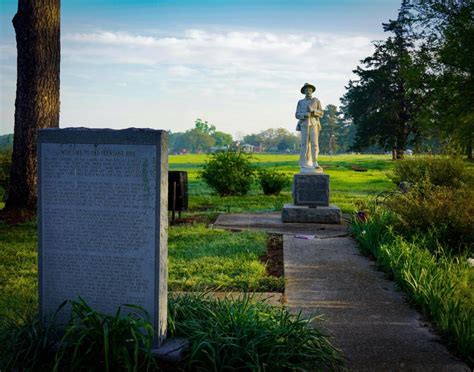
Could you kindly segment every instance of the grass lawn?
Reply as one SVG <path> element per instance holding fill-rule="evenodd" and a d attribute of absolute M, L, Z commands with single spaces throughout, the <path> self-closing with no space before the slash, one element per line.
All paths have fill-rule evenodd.
<path fill-rule="evenodd" d="M 172 226 L 169 232 L 169 285 L 171 290 L 182 290 L 187 291 L 211 289 L 253 291 L 281 291 L 284 287 L 283 279 L 267 275 L 265 266 L 258 258 L 266 252 L 267 234 L 255 232 L 233 233 L 220 230 L 210 230 L 203 224 Z M 37 307 L 37 243 L 36 222 L 31 222 L 14 226 L 6 225 L 0 221 L 0 315 L 20 320 L 35 312 Z M 384 173 L 392 168 L 392 163 L 388 156 L 331 156 L 321 157 L 321 164 L 331 177 L 331 201 L 339 206 L 347 213 L 355 210 L 357 201 L 394 187 Z M 198 171 L 206 159 L 207 155 L 185 155 L 181 156 L 170 156 L 170 170 L 188 170 L 190 211 L 184 214 L 193 216 L 221 212 L 279 210 L 285 202 L 292 201 L 289 187 L 281 196 L 264 196 L 258 186 L 254 185 L 249 195 L 241 197 L 217 197 L 198 177 Z M 296 155 L 262 155 L 255 155 L 253 160 L 256 166 L 273 168 L 291 175 L 298 171 Z M 352 169 L 352 165 L 367 168 L 368 172 L 357 172 Z"/>
<path fill-rule="evenodd" d="M 266 253 L 267 233 L 249 232 L 234 233 L 218 229 L 209 229 L 203 224 L 197 224 L 192 226 L 184 225 L 171 228 L 169 235 L 169 286 L 170 290 L 188 291 L 213 289 L 217 290 L 258 291 L 263 292 L 284 290 L 284 279 L 266 275 L 265 265 L 260 262 L 259 257 Z"/>
<path fill-rule="evenodd" d="M 394 188 L 393 184 L 385 174 L 394 166 L 390 156 L 382 155 L 337 155 L 335 156 L 321 156 L 319 163 L 330 176 L 331 198 L 331 203 L 338 205 L 346 213 L 353 212 L 356 208 L 357 201 L 366 199 L 368 195 L 375 195 L 385 190 Z M 287 187 L 280 196 L 267 196 L 263 194 L 258 184 L 254 184 L 248 195 L 235 197 L 231 196 L 225 197 L 216 196 L 213 192 L 204 182 L 199 179 L 198 174 L 208 155 L 170 155 L 169 160 L 170 170 L 180 170 L 188 172 L 190 205 L 190 211 L 206 211 L 229 212 L 269 210 L 280 210 L 284 203 L 291 202 L 291 186 Z M 254 154 L 252 162 L 258 167 L 271 168 L 291 176 L 299 171 L 298 160 L 298 155 L 264 154 Z M 352 166 L 366 168 L 368 172 L 358 172 L 353 170 Z"/>

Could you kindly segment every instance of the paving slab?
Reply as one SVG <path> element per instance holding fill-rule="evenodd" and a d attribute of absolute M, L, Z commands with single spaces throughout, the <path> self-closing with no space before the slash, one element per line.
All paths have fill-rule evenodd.
<path fill-rule="evenodd" d="M 281 219 L 281 212 L 266 212 L 264 213 L 253 213 L 223 214 L 219 215 L 212 227 L 239 231 L 244 230 L 263 230 L 269 233 L 295 235 L 308 235 L 322 239 L 343 236 L 348 236 L 347 223 L 349 215 L 343 215 L 343 222 L 340 224 L 326 224 L 304 223 L 284 223 Z"/>
<path fill-rule="evenodd" d="M 332 336 L 333 343 L 342 350 L 347 360 L 347 368 L 352 371 L 470 371 L 469 367 L 448 352 L 430 326 L 420 315 L 406 303 L 404 295 L 397 290 L 393 282 L 386 279 L 383 273 L 377 270 L 374 262 L 361 255 L 354 240 L 347 236 L 335 236 L 324 239 L 317 239 L 308 240 L 289 235 L 284 235 L 284 270 L 285 274 L 287 307 L 294 312 L 301 312 L 305 315 L 323 315 L 324 322 L 315 322 Z"/>

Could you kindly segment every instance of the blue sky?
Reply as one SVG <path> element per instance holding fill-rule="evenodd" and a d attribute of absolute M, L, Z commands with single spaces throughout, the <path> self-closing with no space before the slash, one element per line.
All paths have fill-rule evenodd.
<path fill-rule="evenodd" d="M 372 53 L 372 41 L 384 38 L 380 24 L 396 17 L 401 0 L 323 0 L 277 1 L 245 0 L 235 1 L 201 0 L 176 1 L 86 0 L 63 0 L 61 6 L 61 127 L 76 126 L 122 128 L 133 126 L 182 131 L 193 127 L 195 118 L 207 120 L 221 130 L 238 136 L 280 126 L 294 132 L 295 122 L 294 113 L 301 85 L 309 81 L 317 86 L 317 96 L 325 106 L 330 103 L 337 105 L 358 61 Z M 16 54 L 15 37 L 11 21 L 17 7 L 16 0 L 0 0 L 0 134 L 11 133 L 13 129 L 14 101 L 16 85 Z"/>

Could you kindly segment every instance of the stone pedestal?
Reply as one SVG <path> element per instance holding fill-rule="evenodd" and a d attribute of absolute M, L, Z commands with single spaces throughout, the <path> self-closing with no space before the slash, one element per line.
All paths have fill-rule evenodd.
<path fill-rule="evenodd" d="M 282 215 L 282 221 L 285 222 L 314 223 L 337 224 L 341 223 L 341 210 L 334 205 L 315 207 L 302 206 L 298 206 L 293 204 L 285 204 L 283 208 Z"/>
<path fill-rule="evenodd" d="M 292 189 L 293 199 L 293 204 L 285 204 L 282 211 L 282 222 L 295 222 L 306 223 L 310 222 L 317 223 L 322 223 L 337 224 L 341 223 L 341 211 L 337 206 L 329 204 L 329 175 L 321 173 L 315 173 L 311 174 L 303 173 L 299 173 L 294 176 Z"/>

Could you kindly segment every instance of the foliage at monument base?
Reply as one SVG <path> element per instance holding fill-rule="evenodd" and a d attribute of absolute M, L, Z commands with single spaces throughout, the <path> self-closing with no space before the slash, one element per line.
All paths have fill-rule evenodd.
<path fill-rule="evenodd" d="M 37 317 L 20 326 L 1 324 L 2 336 L 0 340 L 0 369 L 5 370 L 35 370 L 62 371 L 66 370 L 109 371 L 126 370 L 130 371 L 145 370 L 153 370 L 157 365 L 150 352 L 153 338 L 153 328 L 145 311 L 138 306 L 126 305 L 119 307 L 114 315 L 107 315 L 95 311 L 80 297 L 77 301 L 69 301 L 71 312 L 70 321 L 65 325 L 58 325 L 53 321 L 47 326 L 43 326 Z M 66 303 L 59 306 L 59 312 Z"/>
<path fill-rule="evenodd" d="M 236 369 L 247 370 L 327 370 L 336 371 L 342 368 L 342 359 L 338 351 L 330 343 L 327 337 L 311 324 L 312 319 L 303 319 L 301 315 L 293 316 L 284 308 L 271 306 L 261 301 L 254 301 L 250 295 L 238 300 L 222 299 L 214 299 L 205 295 L 185 295 L 170 298 L 171 321 L 169 325 L 173 334 L 188 338 L 192 344 L 187 366 L 193 370 L 232 370 Z"/>
<path fill-rule="evenodd" d="M 329 342 L 326 336 L 310 324 L 311 320 L 291 315 L 282 307 L 273 307 L 261 301 L 254 301 L 248 296 L 233 300 L 216 300 L 200 295 L 171 297 L 169 304 L 169 337 L 184 336 L 191 342 L 191 348 L 177 369 L 182 370 L 227 370 L 244 368 L 250 370 L 304 370 L 308 367 L 324 370 L 339 370 L 342 365 L 342 359 L 338 351 Z M 90 308 L 83 300 L 71 301 L 72 316 L 64 331 L 60 332 L 56 326 L 43 327 L 37 319 L 31 320 L 22 326 L 2 324 L 0 336 L 0 370 L 37 370 L 60 371 L 67 370 L 110 371 L 124 370 L 133 371 L 147 371 L 162 370 L 161 362 L 151 356 L 152 327 L 139 307 L 124 305 L 129 310 L 110 315 L 101 314 Z"/>

